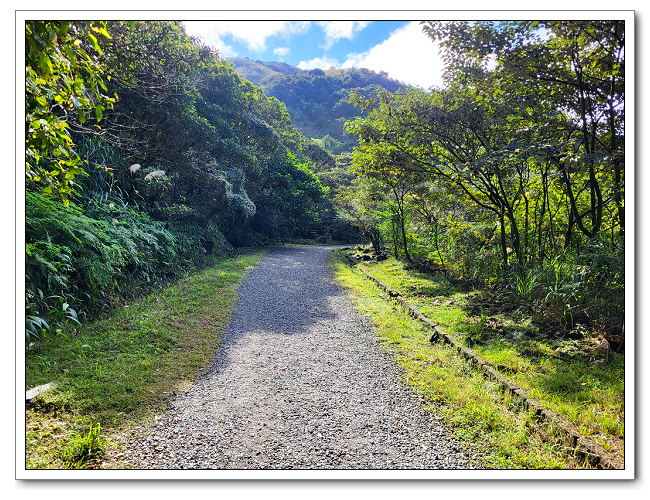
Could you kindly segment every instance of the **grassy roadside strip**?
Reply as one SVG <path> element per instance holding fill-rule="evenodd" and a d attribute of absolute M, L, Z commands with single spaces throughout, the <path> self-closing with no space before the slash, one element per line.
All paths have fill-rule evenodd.
<path fill-rule="evenodd" d="M 251 268 L 257 265 L 265 252 L 256 251 L 224 259 L 207 269 L 182 279 L 167 288 L 112 312 L 106 319 L 85 325 L 67 340 L 59 337 L 32 346 L 26 350 L 26 388 L 30 388 L 55 380 L 58 385 L 35 398 L 26 408 L 26 469 L 42 469 L 96 467 L 112 436 L 123 430 L 151 419 L 155 413 L 164 409 L 168 396 L 190 384 L 210 362 L 238 297 L 237 289 Z"/>
<path fill-rule="evenodd" d="M 510 380 L 497 370 L 490 363 L 459 341 L 457 337 L 441 331 L 439 327 L 412 304 L 403 298 L 401 293 L 389 287 L 373 276 L 362 266 L 357 267 L 369 280 L 375 281 L 378 286 L 386 292 L 406 310 L 409 314 L 430 327 L 429 331 L 432 335 L 430 342 L 442 340 L 451 345 L 468 361 L 479 368 L 485 376 L 498 382 L 500 386 L 521 399 L 529 409 L 534 409 L 537 415 L 556 424 L 566 434 L 577 454 L 582 458 L 588 458 L 591 463 L 600 467 L 617 469 L 618 460 L 612 456 L 596 443 L 587 437 L 582 435 L 576 428 L 562 419 L 555 413 L 540 405 L 538 401 L 531 398 L 527 391 Z"/>
<path fill-rule="evenodd" d="M 350 267 L 335 254 L 331 264 L 341 284 L 347 287 L 355 299 L 359 310 L 373 319 L 384 348 L 391 352 L 398 364 L 404 369 L 405 379 L 421 396 L 427 409 L 443 417 L 456 435 L 478 451 L 486 467 L 498 469 L 589 469 L 588 463 L 579 461 L 572 453 L 562 433 L 551 423 L 541 421 L 517 399 L 501 389 L 497 383 L 486 379 L 472 366 L 460 357 L 455 349 L 443 343 L 429 343 L 430 332 L 423 330 L 422 324 L 395 305 L 387 302 L 381 297 L 382 291 L 355 269 Z"/>
<path fill-rule="evenodd" d="M 613 464 L 618 468 L 624 468 L 624 381 L 625 355 L 607 349 L 597 331 L 566 332 L 544 317 L 533 318 L 512 307 L 498 295 L 486 290 L 473 290 L 457 280 L 440 275 L 434 276 L 404 269 L 402 262 L 390 259 L 382 262 L 368 264 L 371 272 L 389 286 L 399 291 L 406 300 L 436 322 L 444 332 L 453 335 L 516 385 L 528 392 L 529 396 L 576 428 L 583 435 L 594 441 L 613 457 Z"/>

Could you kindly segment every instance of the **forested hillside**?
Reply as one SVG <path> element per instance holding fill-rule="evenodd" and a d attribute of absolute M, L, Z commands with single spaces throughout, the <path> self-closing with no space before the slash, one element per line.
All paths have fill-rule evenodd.
<path fill-rule="evenodd" d="M 327 192 L 313 172 L 320 162 L 333 166 L 332 156 L 295 129 L 285 105 L 237 75 L 212 49 L 188 37 L 178 22 L 37 22 L 26 22 L 26 304 L 28 340 L 40 336 L 44 328 L 72 324 L 85 316 L 91 317 L 128 297 L 164 283 L 202 265 L 210 256 L 222 255 L 234 246 L 264 245 L 298 238 L 343 237 L 355 232 L 338 220 Z"/>
<path fill-rule="evenodd" d="M 263 87 L 267 83 L 274 77 L 284 75 L 290 75 L 302 72 L 301 69 L 282 62 L 271 62 L 254 61 L 247 58 L 231 57 L 225 59 L 234 65 L 234 68 L 239 75 L 247 79 L 256 85 Z"/>
<path fill-rule="evenodd" d="M 283 63 L 254 61 L 243 58 L 230 58 L 235 70 L 243 77 L 262 87 L 267 95 L 277 98 L 285 104 L 295 126 L 306 136 L 317 140 L 319 144 L 333 154 L 352 151 L 357 143 L 356 138 L 348 134 L 345 128 L 345 122 L 359 116 L 364 116 L 366 112 L 349 102 L 352 91 L 371 98 L 381 91 L 395 92 L 406 85 L 389 77 L 385 72 L 378 73 L 364 68 L 338 69 L 333 68 L 325 71 L 320 69 L 302 70 Z"/>

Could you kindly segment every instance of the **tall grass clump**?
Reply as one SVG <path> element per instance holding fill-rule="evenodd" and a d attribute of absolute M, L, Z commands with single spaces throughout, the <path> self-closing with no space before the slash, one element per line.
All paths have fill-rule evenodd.
<path fill-rule="evenodd" d="M 620 334 L 623 328 L 625 299 L 624 287 L 625 281 L 625 269 L 622 249 L 612 249 L 609 243 L 597 240 L 593 240 L 582 251 L 572 258 L 561 256 L 542 266 L 533 264 L 516 269 L 511 273 L 504 275 L 503 280 L 498 288 L 503 299 L 540 319 L 549 318 L 561 318 L 564 326 L 571 329 L 579 325 L 599 328 L 612 334 Z"/>

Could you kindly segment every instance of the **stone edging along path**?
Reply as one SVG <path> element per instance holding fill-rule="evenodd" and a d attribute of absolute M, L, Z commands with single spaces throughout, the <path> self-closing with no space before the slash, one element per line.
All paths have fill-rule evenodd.
<path fill-rule="evenodd" d="M 452 335 L 442 332 L 438 329 L 438 325 L 407 301 L 399 291 L 394 290 L 369 273 L 364 267 L 358 266 L 362 273 L 381 288 L 387 292 L 388 296 L 398 302 L 407 312 L 411 316 L 417 319 L 429 327 L 433 332 L 430 341 L 442 340 L 456 348 L 462 356 L 472 363 L 487 377 L 499 383 L 502 387 L 521 400 L 527 408 L 535 411 L 537 416 L 555 424 L 569 439 L 576 455 L 588 460 L 593 466 L 598 466 L 604 469 L 617 469 L 613 457 L 594 441 L 583 435 L 575 428 L 554 412 L 544 407 L 535 399 L 530 397 L 527 391 L 506 378 L 492 367 L 488 362 L 473 351 L 459 342 L 457 338 Z"/>

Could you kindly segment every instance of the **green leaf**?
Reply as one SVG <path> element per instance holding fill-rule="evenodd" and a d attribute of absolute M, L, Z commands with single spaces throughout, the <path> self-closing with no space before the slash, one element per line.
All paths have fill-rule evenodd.
<path fill-rule="evenodd" d="M 109 34 L 105 28 L 101 27 L 97 27 L 93 26 L 91 29 L 96 32 L 104 36 L 109 39 L 113 39 L 112 38 Z"/>
<path fill-rule="evenodd" d="M 103 53 L 101 49 L 95 36 L 90 33 L 88 33 L 88 36 L 92 43 L 93 47 L 98 53 L 103 54 Z"/>
<path fill-rule="evenodd" d="M 57 31 L 60 36 L 67 34 L 69 27 L 69 22 L 65 21 L 61 21 L 60 25 Z"/>
<path fill-rule="evenodd" d="M 45 75 L 48 76 L 53 73 L 53 69 L 52 64 L 49 57 L 43 52 L 41 51 L 38 55 L 39 61 L 39 65 Z"/>

